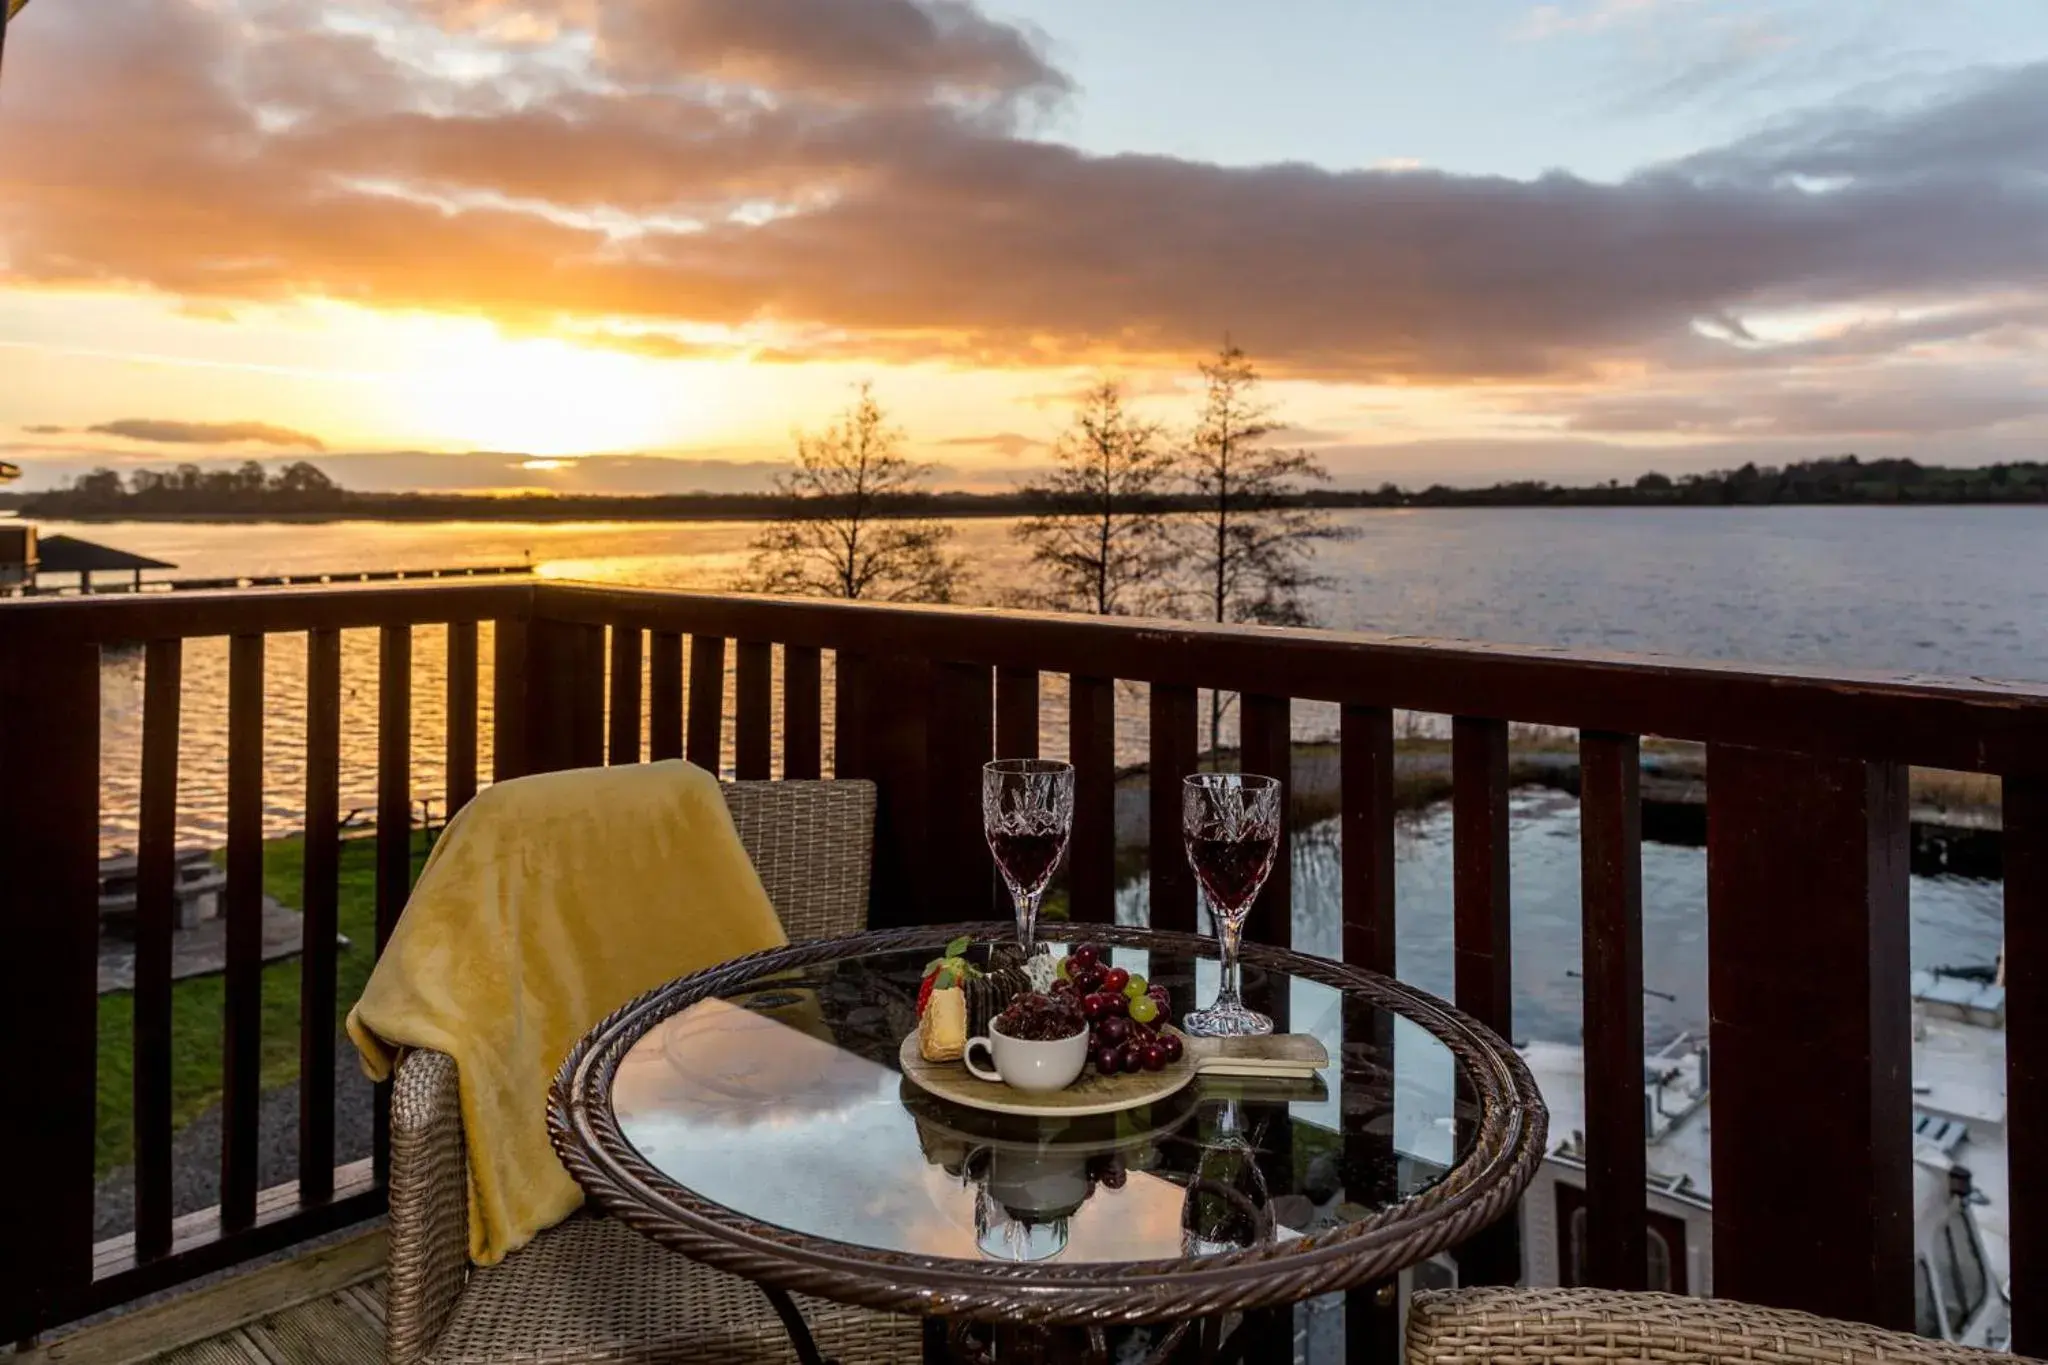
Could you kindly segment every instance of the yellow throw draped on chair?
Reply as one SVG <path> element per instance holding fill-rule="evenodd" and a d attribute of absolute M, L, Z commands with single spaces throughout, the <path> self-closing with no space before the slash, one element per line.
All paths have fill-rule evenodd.
<path fill-rule="evenodd" d="M 736 834 L 719 786 L 710 773 L 679 761 L 537 775 L 485 790 L 452 821 L 436 847 L 346 1027 L 372 1080 L 388 1078 L 401 1048 L 432 1048 L 456 1059 L 468 1156 L 471 1259 L 491 1265 L 579 1206 L 582 1194 L 551 1150 L 545 1127 L 545 1097 L 554 1072 L 580 1037 L 621 1003 L 672 978 L 786 941 L 783 930 Z"/>

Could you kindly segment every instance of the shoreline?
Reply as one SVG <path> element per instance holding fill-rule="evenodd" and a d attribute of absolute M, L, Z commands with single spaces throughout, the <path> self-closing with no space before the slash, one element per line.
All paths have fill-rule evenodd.
<path fill-rule="evenodd" d="M 141 524 L 188 525 L 330 525 L 356 523 L 403 525 L 462 524 L 645 524 L 759 523 L 784 519 L 785 511 L 757 507 L 695 508 L 621 507 L 614 498 L 592 498 L 597 505 L 580 505 L 578 499 L 540 495 L 458 501 L 455 505 L 417 508 L 362 508 L 307 511 L 41 511 L 22 506 L 0 507 L 0 521 L 9 517 L 84 525 Z M 1313 501 L 1301 505 L 1323 511 L 1444 512 L 1503 511 L 1758 511 L 1824 508 L 1857 508 L 1886 511 L 1995 507 L 2048 510 L 2048 499 L 1932 500 L 1755 503 L 1623 502 L 1350 503 Z M 1035 515 L 1039 509 L 1022 501 L 997 505 L 947 505 L 877 511 L 876 520 L 922 519 L 951 521 L 1010 519 Z"/>

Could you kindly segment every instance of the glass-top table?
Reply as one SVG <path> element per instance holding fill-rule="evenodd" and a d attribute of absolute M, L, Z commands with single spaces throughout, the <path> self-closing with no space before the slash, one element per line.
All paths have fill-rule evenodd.
<path fill-rule="evenodd" d="M 947 940 L 965 931 L 986 945 L 1008 941 L 1008 926 L 987 924 L 886 931 L 760 953 L 657 989 L 596 1028 L 562 1068 L 549 1109 L 557 1152 L 595 1200 L 655 1240 L 765 1285 L 895 1311 L 1050 1326 L 1161 1321 L 1279 1304 L 1381 1278 L 1455 1244 L 1512 1206 L 1543 1152 L 1544 1111 L 1526 1069 L 1498 1037 L 1430 995 L 1340 963 L 1246 944 L 1245 995 L 1285 1030 L 1318 1036 L 1332 1064 L 1315 1080 L 1201 1077 L 1173 1098 L 1122 1113 L 1075 1119 L 1025 1119 L 966 1108 L 928 1094 L 900 1074 L 899 1045 L 913 1031 L 920 970 Z M 1176 1019 L 1215 989 L 1214 944 L 1194 936 L 1106 926 L 1047 927 L 1056 954 L 1080 938 L 1107 945 L 1111 961 L 1170 989 Z"/>

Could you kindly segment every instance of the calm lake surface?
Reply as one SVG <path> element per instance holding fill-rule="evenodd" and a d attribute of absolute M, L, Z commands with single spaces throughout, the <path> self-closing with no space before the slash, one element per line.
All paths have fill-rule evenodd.
<path fill-rule="evenodd" d="M 2048 508 L 1766 508 L 1360 511 L 1340 516 L 1356 537 L 1325 548 L 1320 563 L 1333 582 L 1315 601 L 1325 625 L 1372 631 L 1905 672 L 2048 680 Z M 742 523 L 195 525 L 46 523 L 46 531 L 76 534 L 175 562 L 180 576 L 305 573 L 529 561 L 547 577 L 670 587 L 724 588 L 744 565 L 754 526 Z M 1542 1037 L 1575 1037 L 1577 936 L 1577 810 L 1570 800 L 1533 792 L 1517 794 L 1515 843 L 1516 935 L 1533 951 L 1518 958 L 1518 1030 Z M 1680 998 L 1647 1002 L 1653 1033 L 1704 1024 L 1704 853 L 1655 845 L 1645 850 L 1647 982 Z M 225 640 L 187 644 L 180 830 L 194 844 L 220 843 L 225 792 Z M 1449 988 L 1448 812 L 1427 811 L 1405 826 L 1401 843 L 1402 975 L 1430 988 Z M 297 829 L 303 782 L 304 638 L 272 637 L 267 666 L 266 809 L 273 833 Z M 1916 962 L 1984 962 L 1997 952 L 2001 895 L 1996 884 L 1917 878 L 1914 887 Z M 104 672 L 104 842 L 109 851 L 133 844 L 141 712 L 141 654 L 112 652 Z M 352 631 L 344 646 L 343 810 L 374 805 L 376 634 Z M 439 801 L 442 773 L 442 632 L 415 632 L 414 793 Z M 1296 942 L 1315 950 L 1335 949 L 1335 830 L 1304 831 L 1297 853 Z M 1025 563 L 1003 519 L 960 522 L 959 545 L 973 557 L 985 595 L 1023 579 Z M 1141 687 L 1119 693 L 1119 757 L 1136 761 L 1146 750 Z M 1064 697 L 1049 678 L 1043 727 L 1049 754 L 1064 750 Z M 1301 705 L 1295 718 L 1298 737 L 1331 734 L 1336 718 L 1324 707 Z M 489 640 L 482 651 L 483 765 L 489 769 Z"/>

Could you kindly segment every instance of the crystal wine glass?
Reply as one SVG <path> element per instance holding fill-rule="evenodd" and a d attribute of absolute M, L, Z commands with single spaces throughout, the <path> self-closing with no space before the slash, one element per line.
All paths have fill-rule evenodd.
<path fill-rule="evenodd" d="M 1239 948 L 1244 922 L 1276 859 L 1281 826 L 1281 783 L 1273 777 L 1237 773 L 1199 773 L 1186 777 L 1183 786 L 1183 833 L 1188 859 L 1208 900 L 1221 949 L 1221 985 L 1212 1007 L 1186 1014 L 1181 1026 L 1190 1035 L 1220 1037 L 1270 1034 L 1273 1020 L 1244 1006 L 1239 995 Z"/>
<path fill-rule="evenodd" d="M 982 801 L 985 835 L 995 860 L 1014 901 L 1019 943 L 1028 958 L 1034 949 L 1036 919 L 1043 894 L 1065 850 L 1071 831 L 1074 802 L 1074 768 L 1068 763 L 1035 759 L 1007 759 L 988 762 L 983 769 Z"/>

